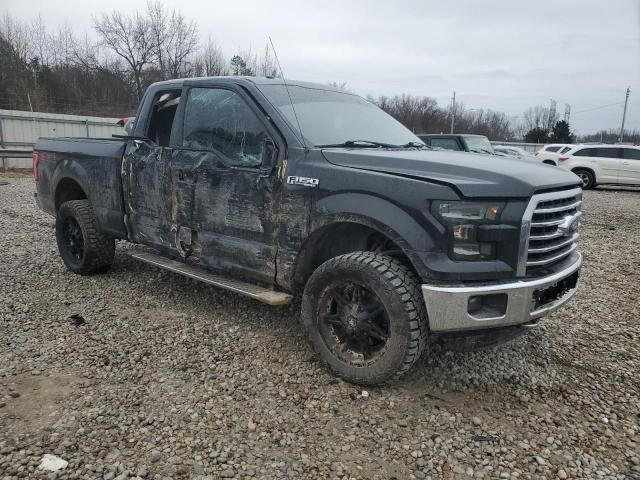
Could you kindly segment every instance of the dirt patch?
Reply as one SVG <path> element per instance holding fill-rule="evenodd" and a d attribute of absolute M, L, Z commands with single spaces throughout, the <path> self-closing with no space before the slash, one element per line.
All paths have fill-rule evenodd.
<path fill-rule="evenodd" d="M 9 421 L 12 433 L 22 433 L 38 431 L 52 426 L 59 419 L 58 410 L 63 407 L 66 402 L 76 390 L 82 379 L 70 375 L 52 374 L 48 376 L 38 375 L 21 375 L 6 379 L 3 386 L 5 397 L 0 403 L 5 403 L 4 407 L 0 409 L 0 425 Z"/>

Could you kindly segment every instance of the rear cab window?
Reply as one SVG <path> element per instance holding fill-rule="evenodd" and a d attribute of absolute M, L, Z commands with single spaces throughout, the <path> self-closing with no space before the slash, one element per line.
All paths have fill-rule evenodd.
<path fill-rule="evenodd" d="M 457 140 L 453 138 L 431 138 L 431 146 L 434 148 L 440 148 L 450 150 L 460 151 L 461 148 Z"/>

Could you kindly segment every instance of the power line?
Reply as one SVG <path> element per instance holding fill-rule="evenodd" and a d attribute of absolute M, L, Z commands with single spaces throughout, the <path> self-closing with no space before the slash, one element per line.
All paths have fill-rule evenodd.
<path fill-rule="evenodd" d="M 617 102 L 609 104 L 591 108 L 575 112 L 572 112 L 573 115 L 582 113 L 592 111 L 609 107 L 614 106 L 621 105 L 625 103 L 624 101 L 620 101 L 622 102 Z"/>

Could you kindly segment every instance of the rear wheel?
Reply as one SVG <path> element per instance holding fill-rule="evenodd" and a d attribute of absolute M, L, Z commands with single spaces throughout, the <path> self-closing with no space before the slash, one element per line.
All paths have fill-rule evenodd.
<path fill-rule="evenodd" d="M 114 239 L 106 235 L 99 230 L 93 210 L 88 200 L 74 200 L 65 202 L 59 208 L 56 219 L 56 237 L 60 255 L 68 269 L 77 274 L 87 275 L 108 270 L 112 264 L 115 252 L 115 244 Z"/>
<path fill-rule="evenodd" d="M 427 332 L 425 307 L 416 278 L 408 269 L 392 258 L 371 252 L 356 252 L 334 258 L 324 263 L 312 274 L 305 288 L 302 305 L 302 318 L 308 337 L 321 362 L 339 377 L 354 383 L 366 385 L 380 384 L 397 379 L 408 370 L 419 358 L 426 343 Z"/>
<path fill-rule="evenodd" d="M 572 171 L 581 179 L 583 184 L 582 188 L 586 190 L 595 187 L 595 177 L 592 172 L 584 169 L 577 169 Z"/>

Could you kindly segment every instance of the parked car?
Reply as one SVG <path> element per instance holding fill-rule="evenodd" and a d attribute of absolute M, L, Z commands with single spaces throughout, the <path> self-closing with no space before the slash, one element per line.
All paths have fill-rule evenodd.
<path fill-rule="evenodd" d="M 542 161 L 523 150 L 516 147 L 493 146 L 486 136 L 471 134 L 418 134 L 418 137 L 426 144 L 436 149 L 460 151 L 500 156 L 504 156 L 537 163 L 555 164 L 549 161 Z"/>
<path fill-rule="evenodd" d="M 470 338 L 469 345 L 491 344 L 523 334 L 575 294 L 583 256 L 577 251 L 581 198 L 580 180 L 574 174 L 504 158 L 431 150 L 396 120 L 362 97 L 323 85 L 260 78 L 216 77 L 156 82 L 144 93 L 131 137 L 107 139 L 72 138 L 38 139 L 33 156 L 38 206 L 56 217 L 55 230 L 59 252 L 68 270 L 84 276 L 106 271 L 113 263 L 116 238 L 145 246 L 131 254 L 141 261 L 272 304 L 288 304 L 297 293 L 302 296 L 301 324 L 320 361 L 339 376 L 357 384 L 379 384 L 396 379 L 417 362 L 429 339 Z M 465 140 L 468 147 L 481 152 L 486 146 L 480 138 Z"/>
<path fill-rule="evenodd" d="M 563 154 L 567 153 L 573 146 L 572 144 L 551 144 L 543 147 L 534 154 L 542 163 L 553 165 L 558 165 L 558 157 Z"/>
<path fill-rule="evenodd" d="M 640 185 L 640 146 L 618 145 L 603 144 L 599 145 L 588 144 L 590 145 L 576 145 L 558 158 L 560 167 L 571 171 L 578 175 L 582 181 L 584 190 L 603 184 Z"/>
<path fill-rule="evenodd" d="M 439 149 L 468 152 L 488 154 L 494 155 L 496 153 L 487 137 L 482 135 L 466 134 L 418 134 L 417 136 L 427 145 L 433 148 Z"/>
<path fill-rule="evenodd" d="M 508 145 L 493 145 L 493 149 L 498 152 L 503 153 L 509 156 L 512 156 L 516 158 L 520 158 L 524 157 L 533 156 L 532 154 L 523 149 L 519 147 Z"/>
<path fill-rule="evenodd" d="M 513 158 L 516 158 L 520 160 L 529 161 L 537 163 L 541 163 L 549 165 L 555 165 L 554 161 L 548 160 L 543 160 L 521 148 L 513 146 L 495 145 L 494 144 L 493 148 L 495 152 L 503 154 Z"/>

